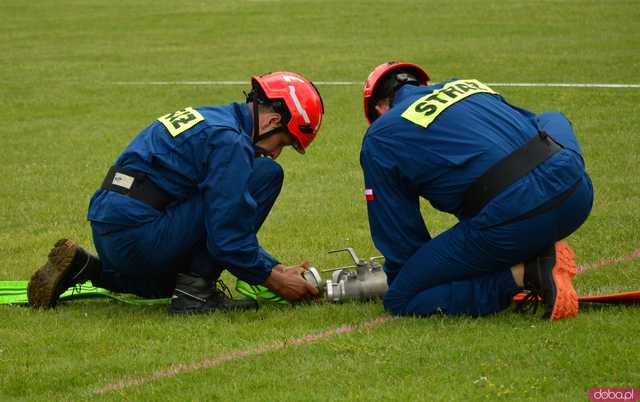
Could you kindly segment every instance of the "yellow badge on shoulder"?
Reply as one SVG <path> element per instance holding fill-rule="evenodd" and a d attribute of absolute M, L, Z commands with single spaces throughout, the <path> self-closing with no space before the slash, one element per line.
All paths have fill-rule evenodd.
<path fill-rule="evenodd" d="M 474 94 L 480 93 L 499 94 L 489 87 L 477 80 L 456 80 L 446 84 L 441 88 L 417 100 L 401 114 L 402 117 L 422 127 L 427 128 L 436 118 L 441 113 L 450 106 Z"/>
<path fill-rule="evenodd" d="M 204 121 L 204 117 L 196 110 L 190 107 L 165 115 L 157 119 L 159 120 L 173 137 L 176 137 L 185 131 L 191 128 L 200 122 Z"/>

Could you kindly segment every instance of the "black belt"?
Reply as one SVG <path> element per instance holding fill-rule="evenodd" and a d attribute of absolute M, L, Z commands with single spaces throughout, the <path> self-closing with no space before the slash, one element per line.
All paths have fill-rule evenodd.
<path fill-rule="evenodd" d="M 173 197 L 150 181 L 144 173 L 130 171 L 117 166 L 112 166 L 109 170 L 102 184 L 101 188 L 120 193 L 145 203 L 158 210 L 164 210 L 168 204 L 174 201 Z"/>
<path fill-rule="evenodd" d="M 464 218 L 470 218 L 476 215 L 492 199 L 510 185 L 520 178 L 526 175 L 543 162 L 563 148 L 548 133 L 541 132 L 523 145 L 493 165 L 481 176 L 475 180 L 465 192 L 463 202 L 463 210 L 462 214 Z"/>

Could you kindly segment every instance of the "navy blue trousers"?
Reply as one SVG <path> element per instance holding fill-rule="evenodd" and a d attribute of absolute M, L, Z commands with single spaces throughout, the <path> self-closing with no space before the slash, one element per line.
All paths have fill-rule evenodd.
<path fill-rule="evenodd" d="M 130 293 L 149 298 L 161 298 L 171 296 L 175 286 L 176 275 L 180 272 L 190 272 L 213 280 L 217 279 L 225 267 L 220 266 L 209 256 L 206 246 L 206 235 L 203 198 L 201 194 L 196 194 L 193 198 L 168 208 L 155 220 L 137 227 L 126 227 L 91 221 L 94 243 L 102 264 L 101 278 L 93 284 L 115 292 Z M 254 165 L 254 169 L 249 182 L 249 192 L 256 201 L 258 210 L 256 226 L 256 231 L 260 228 L 274 204 L 281 190 L 283 181 L 283 169 L 274 161 L 267 158 L 256 158 Z"/>
<path fill-rule="evenodd" d="M 403 266 L 394 276 L 388 275 L 390 286 L 384 298 L 384 308 L 394 314 L 423 316 L 441 312 L 451 315 L 465 315 L 480 316 L 498 312 L 510 306 L 513 295 L 520 290 L 515 283 L 510 268 L 534 257 L 549 246 L 573 233 L 586 219 L 592 209 L 593 191 L 591 180 L 586 173 L 578 182 L 573 193 L 556 208 L 530 218 L 499 226 L 484 228 L 475 227 L 467 221 L 462 221 L 424 244 Z M 550 123 L 559 122 L 556 115 L 550 115 Z"/>

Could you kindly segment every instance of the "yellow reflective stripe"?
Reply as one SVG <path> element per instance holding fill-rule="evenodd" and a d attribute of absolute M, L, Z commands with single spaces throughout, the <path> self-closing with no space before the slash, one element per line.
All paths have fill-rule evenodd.
<path fill-rule="evenodd" d="M 420 126 L 426 128 L 434 121 L 436 117 L 450 106 L 464 99 L 469 96 L 479 93 L 499 94 L 489 87 L 477 80 L 458 80 L 448 83 L 441 88 L 433 92 L 418 99 L 401 114 L 402 117 Z"/>
<path fill-rule="evenodd" d="M 162 116 L 158 119 L 166 128 L 171 135 L 175 137 L 204 120 L 204 117 L 196 110 L 188 106 L 187 108 Z"/>

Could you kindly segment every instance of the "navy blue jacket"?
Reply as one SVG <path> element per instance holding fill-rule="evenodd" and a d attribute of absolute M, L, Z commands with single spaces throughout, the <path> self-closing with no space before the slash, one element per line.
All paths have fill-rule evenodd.
<path fill-rule="evenodd" d="M 369 224 L 374 243 L 386 258 L 385 267 L 388 271 L 396 271 L 431 237 L 420 212 L 420 196 L 427 200 L 435 209 L 455 215 L 462 221 L 463 194 L 470 184 L 490 167 L 537 134 L 540 127 L 535 114 L 509 104 L 499 95 L 488 91 L 466 94 L 465 90 L 472 91 L 470 85 L 457 86 L 454 91 L 442 91 L 449 82 L 472 82 L 452 80 L 429 86 L 404 85 L 397 92 L 391 109 L 376 120 L 368 129 L 363 140 L 360 158 L 368 201 Z M 569 189 L 584 173 L 584 164 L 577 140 L 572 131 L 549 134 L 565 148 L 507 188 L 492 200 L 474 217 L 466 222 L 478 228 L 499 224 L 534 209 Z M 431 104 L 419 101 L 435 91 L 437 100 L 431 99 Z M 409 110 L 418 110 L 417 117 L 402 117 Z M 439 114 L 430 122 L 424 116 L 437 110 Z"/>
<path fill-rule="evenodd" d="M 248 184 L 256 152 L 251 137 L 253 123 L 247 104 L 234 103 L 226 105 L 187 109 L 181 113 L 168 115 L 155 121 L 136 136 L 116 161 L 117 166 L 134 171 L 145 173 L 152 182 L 180 201 L 188 199 L 199 193 L 204 197 L 207 246 L 210 256 L 217 262 L 230 268 L 237 277 L 253 284 L 263 283 L 278 262 L 259 245 L 256 235 L 256 203 L 248 191 Z M 88 220 L 127 226 L 138 226 L 156 219 L 161 212 L 146 204 L 118 193 L 101 189 L 94 194 L 90 202 Z"/>

